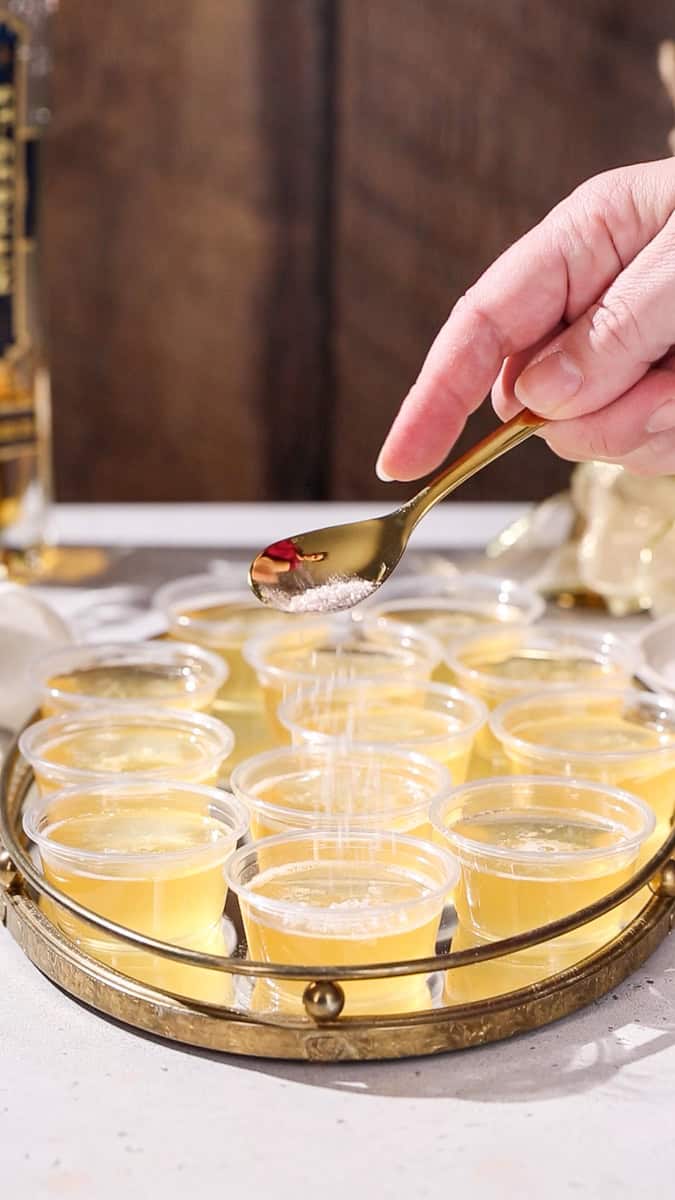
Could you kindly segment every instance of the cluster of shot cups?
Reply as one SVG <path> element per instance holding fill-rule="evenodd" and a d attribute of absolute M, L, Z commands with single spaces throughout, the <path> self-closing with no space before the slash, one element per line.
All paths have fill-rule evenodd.
<path fill-rule="evenodd" d="M 403 577 L 348 617 L 325 619 L 275 614 L 214 575 L 169 584 L 156 598 L 169 626 L 167 641 L 68 648 L 37 666 L 44 719 L 25 730 L 20 747 L 35 771 L 37 794 L 25 811 L 25 830 L 38 849 L 46 877 L 81 904 L 147 937 L 223 954 L 229 944 L 222 915 L 228 887 L 237 896 L 250 958 L 296 967 L 354 967 L 433 956 L 443 911 L 453 897 L 459 921 L 452 948 L 482 945 L 561 917 L 600 897 L 627 879 L 670 822 L 669 773 L 675 772 L 675 707 L 669 698 L 629 690 L 635 664 L 631 650 L 614 637 L 539 622 L 544 604 L 524 586 L 477 576 Z M 446 973 L 446 1003 L 510 990 L 583 957 L 620 928 L 631 913 L 626 905 L 591 926 L 521 955 Z M 139 980 L 216 1002 L 232 1002 L 228 976 L 181 965 L 110 937 L 52 905 L 51 916 L 96 957 Z M 413 1011 L 430 1005 L 428 979 L 420 975 L 344 982 L 346 1015 Z M 262 1008 L 302 1014 L 305 983 L 271 977 L 257 982 L 252 1003 Z M 624 732 L 623 747 L 586 749 L 590 727 Z M 106 680 L 106 695 L 77 690 L 83 680 Z M 119 666 L 120 694 L 110 696 L 110 664 Z"/>

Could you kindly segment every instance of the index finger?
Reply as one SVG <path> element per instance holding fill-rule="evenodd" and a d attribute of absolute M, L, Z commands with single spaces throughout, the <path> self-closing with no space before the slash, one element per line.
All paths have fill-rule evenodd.
<path fill-rule="evenodd" d="M 554 331 L 560 320 L 573 320 L 601 295 L 620 271 L 658 231 L 668 204 L 649 202 L 649 184 L 653 169 L 664 164 L 650 164 L 641 168 L 611 172 L 576 190 L 538 225 L 502 254 L 456 305 L 432 345 L 416 381 L 402 405 L 379 456 L 377 470 L 382 478 L 417 479 L 440 464 L 461 432 L 468 416 L 482 403 L 496 379 L 505 358 L 527 348 Z"/>

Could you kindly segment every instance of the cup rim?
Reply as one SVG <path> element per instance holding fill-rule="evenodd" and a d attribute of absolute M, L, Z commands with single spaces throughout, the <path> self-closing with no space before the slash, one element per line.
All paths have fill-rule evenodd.
<path fill-rule="evenodd" d="M 32 799 L 24 810 L 22 820 L 23 831 L 42 853 L 43 848 L 54 855 L 69 861 L 116 864 L 152 861 L 171 862 L 212 855 L 218 844 L 210 842 L 199 845 L 163 851 L 144 852 L 100 850 L 88 850 L 84 852 L 78 848 L 62 844 L 37 828 L 38 822 L 55 803 L 86 796 L 106 798 L 112 795 L 132 793 L 136 795 L 146 793 L 166 799 L 167 790 L 199 795 L 220 813 L 226 812 L 232 819 L 231 833 L 234 844 L 247 833 L 249 824 L 248 813 L 239 799 L 224 790 L 207 785 L 189 783 L 185 781 L 171 781 L 169 790 L 165 781 L 153 781 L 141 775 L 130 774 L 123 780 L 113 784 L 99 781 L 88 786 L 72 786 Z M 231 846 L 225 850 L 224 858 L 231 854 Z"/>
<path fill-rule="evenodd" d="M 580 629 L 570 622 L 539 622 L 532 624 L 515 622 L 495 624 L 490 631 L 489 636 L 505 638 L 520 634 L 525 638 L 550 638 L 553 642 L 567 638 L 583 647 L 584 642 L 597 647 L 604 644 L 611 648 L 617 661 L 626 660 L 621 664 L 632 675 L 635 669 L 637 656 L 635 647 L 618 638 L 616 634 L 609 630 Z M 444 661 L 459 680 L 470 680 L 478 682 L 484 687 L 517 696 L 534 690 L 556 692 L 571 687 L 568 681 L 552 684 L 545 688 L 536 688 L 537 681 L 507 679 L 464 663 L 460 656 L 463 650 L 488 636 L 485 632 L 473 633 L 460 639 L 445 650 Z"/>
<path fill-rule="evenodd" d="M 670 709 L 675 723 L 675 698 L 667 693 L 657 693 L 630 688 L 605 689 L 569 686 L 558 688 L 553 698 L 551 692 L 542 690 L 532 691 L 502 703 L 489 715 L 488 722 L 491 732 L 506 749 L 525 754 L 529 758 L 541 761 L 552 761 L 570 760 L 580 764 L 609 763 L 629 763 L 636 760 L 675 756 L 675 739 L 671 744 L 645 748 L 608 751 L 592 750 L 566 750 L 557 746 L 532 743 L 505 728 L 504 719 L 521 705 L 526 705 L 553 699 L 562 705 L 577 698 L 590 698 L 600 703 L 613 699 L 620 699 L 637 704 L 659 705 Z"/>
<path fill-rule="evenodd" d="M 171 633 L 175 630 L 195 636 L 212 645 L 220 645 L 241 619 L 236 617 L 220 620 L 210 620 L 206 618 L 191 618 L 185 623 L 181 623 L 180 619 L 188 608 L 207 600 L 203 607 L 209 607 L 208 601 L 213 601 L 213 607 L 230 602 L 259 610 L 261 604 L 243 582 L 241 586 L 228 586 L 227 581 L 216 574 L 200 573 L 173 580 L 165 584 L 154 593 L 152 600 L 153 607 L 162 612 Z M 277 614 L 282 620 L 284 614 Z"/>
<path fill-rule="evenodd" d="M 406 624 L 405 614 L 407 610 L 416 609 L 436 608 L 452 613 L 458 612 L 492 614 L 501 605 L 515 607 L 519 613 L 518 618 L 503 620 L 493 616 L 493 622 L 498 625 L 512 626 L 519 625 L 533 625 L 545 611 L 545 600 L 535 592 L 511 579 L 504 579 L 472 573 L 457 576 L 457 580 L 462 584 L 454 590 L 423 593 L 412 590 L 393 596 L 388 600 L 374 597 L 361 616 L 363 622 L 379 621 Z M 500 591 L 512 590 L 512 596 L 500 600 Z M 425 579 L 436 578 L 425 575 Z"/>
<path fill-rule="evenodd" d="M 426 571 L 407 575 L 399 575 L 387 586 L 387 590 L 392 592 L 392 600 L 424 598 L 454 601 L 457 595 L 468 590 L 481 591 L 493 597 L 497 591 L 510 591 L 519 597 L 518 603 L 532 611 L 534 615 L 527 618 L 526 624 L 535 621 L 544 611 L 546 606 L 544 598 L 526 583 L 507 576 L 503 576 L 474 571 L 458 571 L 452 576 Z M 380 592 L 379 597 L 374 596 L 363 604 L 364 615 L 387 603 Z M 435 595 L 422 596 L 424 589 L 438 589 Z"/>
<path fill-rule="evenodd" d="M 202 682 L 190 696 L 208 703 L 209 697 L 213 697 L 229 678 L 229 667 L 222 658 L 196 643 L 167 640 L 141 640 L 71 643 L 49 652 L 32 661 L 28 669 L 30 680 L 39 687 L 42 697 L 57 702 L 70 710 L 85 708 L 108 709 L 134 707 L 143 702 L 137 698 L 108 699 L 79 692 L 68 692 L 49 685 L 49 678 L 62 661 L 64 669 L 72 668 L 73 662 L 79 659 L 95 661 L 118 657 L 123 661 L 127 657 L 132 661 L 164 663 L 173 659 L 196 659 L 207 667 L 211 673 L 211 680 Z M 155 702 L 151 707 L 161 707 Z"/>
<path fill-rule="evenodd" d="M 438 865 L 444 869 L 446 877 L 443 883 L 429 889 L 425 894 L 410 900 L 375 905 L 367 909 L 368 917 L 402 909 L 410 909 L 437 900 L 441 901 L 457 884 L 460 874 L 459 863 L 446 849 L 431 842 L 405 834 L 386 831 L 361 831 L 347 832 L 328 829 L 287 833 L 257 840 L 241 847 L 228 858 L 224 868 L 227 885 L 237 896 L 240 903 L 247 903 L 270 916 L 279 916 L 308 912 L 308 907 L 287 901 L 266 898 L 233 876 L 247 857 L 283 844 L 304 842 L 329 841 L 338 846 L 356 842 L 367 845 L 386 840 L 390 845 L 392 839 L 435 860 Z M 355 910 L 341 910 L 322 909 L 317 907 L 315 911 L 322 913 L 322 920 L 337 929 L 354 924 Z"/>
<path fill-rule="evenodd" d="M 383 679 L 364 679 L 339 682 L 319 681 L 311 688 L 303 688 L 284 699 L 277 707 L 277 716 L 281 725 L 293 735 L 310 735 L 316 744 L 334 745 L 344 738 L 343 734 L 334 735 L 302 726 L 288 715 L 294 708 L 299 709 L 303 703 L 334 697 L 344 690 L 364 690 L 382 687 L 391 688 L 397 686 L 395 682 Z M 464 727 L 451 733 L 446 732 L 433 736 L 421 736 L 415 739 L 402 739 L 400 743 L 403 747 L 411 747 L 410 752 L 424 753 L 412 749 L 416 741 L 421 746 L 475 737 L 488 720 L 488 708 L 481 699 L 452 685 L 432 681 L 411 680 L 410 685 L 427 693 L 461 703 L 474 710 L 474 716 Z M 349 738 L 349 745 L 376 745 L 371 739 L 365 742 Z M 376 743 L 384 747 L 389 747 L 390 743 Z"/>
<path fill-rule="evenodd" d="M 205 768 L 212 767 L 217 770 L 233 751 L 236 739 L 233 730 L 222 721 L 200 711 L 147 707 L 138 705 L 132 707 L 104 707 L 70 711 L 54 715 L 28 725 L 18 737 L 18 750 L 35 771 L 37 767 L 45 776 L 85 781 L 96 779 L 103 781 L 112 773 L 93 768 L 73 767 L 51 762 L 40 753 L 35 743 L 52 733 L 63 731 L 63 738 L 68 736 L 68 725 L 75 725 L 98 729 L 115 723 L 144 725 L 148 723 L 196 727 L 212 736 L 219 745 L 219 750 L 213 749 L 205 758 Z M 173 781 L 172 772 L 178 769 L 175 764 L 166 768 L 158 768 L 149 772 L 140 771 L 125 773 L 125 779 L 133 777 L 154 780 Z"/>
<path fill-rule="evenodd" d="M 284 633 L 291 633 L 290 627 L 286 625 L 281 628 L 272 629 L 251 638 L 244 644 L 242 652 L 245 660 L 259 676 L 292 681 L 299 683 L 316 683 L 318 676 L 311 670 L 294 670 L 269 664 L 263 658 L 268 644 Z M 423 657 L 430 674 L 441 663 L 443 656 L 443 647 L 434 637 L 407 625 L 401 639 L 418 644 L 409 648 L 421 661 Z M 360 621 L 341 621 L 339 617 L 306 621 L 296 628 L 310 632 L 324 630 L 328 638 L 343 631 L 345 641 L 363 634 Z M 405 679 L 414 678 L 415 667 L 398 663 Z M 385 681 L 393 676 L 374 674 L 370 677 L 374 680 Z M 406 647 L 401 645 L 400 650 L 405 651 Z M 336 681 L 341 682 L 339 674 Z"/>
<path fill-rule="evenodd" d="M 377 743 L 351 743 L 340 746 L 326 745 L 315 746 L 307 745 L 278 747 L 251 757 L 238 764 L 231 773 L 229 786 L 240 801 L 251 810 L 278 818 L 282 815 L 290 820 L 297 818 L 299 827 L 311 821 L 318 832 L 341 827 L 346 820 L 353 822 L 356 830 L 367 825 L 370 818 L 380 820 L 389 816 L 396 818 L 420 812 L 427 812 L 433 802 L 449 792 L 452 786 L 450 773 L 443 764 L 413 751 L 387 749 L 386 761 L 393 759 L 404 766 L 411 765 L 435 777 L 435 789 L 433 795 L 416 803 L 404 806 L 370 809 L 364 814 L 319 814 L 266 801 L 255 794 L 242 780 L 248 772 L 291 759 L 300 755 L 322 761 L 337 758 L 361 758 L 365 763 L 374 760 L 383 750 Z M 329 762 L 324 762 L 324 769 L 331 767 Z M 387 834 L 387 830 L 377 831 Z"/>
<path fill-rule="evenodd" d="M 434 804 L 430 812 L 430 821 L 433 829 L 450 843 L 459 858 L 466 852 L 495 860 L 523 863 L 543 863 L 582 862 L 619 856 L 638 849 L 654 831 L 657 819 L 651 808 L 639 797 L 625 790 L 582 778 L 532 774 L 524 775 L 493 776 L 464 784 L 452 789 L 450 796 Z M 600 794 L 604 799 L 608 797 L 641 814 L 643 818 L 643 828 L 639 834 L 625 835 L 620 845 L 599 849 L 563 850 L 543 853 L 535 850 L 493 847 L 488 843 L 451 832 L 446 819 L 450 812 L 461 813 L 461 801 L 483 791 L 490 791 L 518 785 L 526 785 L 546 790 L 552 788 L 577 788 L 582 792 Z M 441 806 L 453 798 L 458 804 L 441 816 Z M 509 806 L 503 806 L 506 812 Z"/>

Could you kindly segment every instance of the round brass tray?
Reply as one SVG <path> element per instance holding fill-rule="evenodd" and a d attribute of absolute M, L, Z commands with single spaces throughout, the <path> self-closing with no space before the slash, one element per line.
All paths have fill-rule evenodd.
<path fill-rule="evenodd" d="M 38 969 L 67 992 L 102 1013 L 154 1035 L 206 1049 L 253 1056 L 318 1061 L 392 1059 L 450 1051 L 491 1042 L 540 1027 L 584 1007 L 612 989 L 641 965 L 670 931 L 675 921 L 675 829 L 632 879 L 603 900 L 563 920 L 498 943 L 416 961 L 347 969 L 293 968 L 207 954 L 154 941 L 115 925 L 78 905 L 48 883 L 34 865 L 21 832 L 21 810 L 33 777 L 14 744 L 7 755 L 0 779 L 0 920 Z M 479 1001 L 393 1016 L 353 1017 L 341 1012 L 343 996 L 339 980 L 379 978 L 452 970 L 526 949 L 580 927 L 644 889 L 648 895 L 644 905 L 621 934 L 575 965 L 521 989 Z M 211 1004 L 154 988 L 112 969 L 86 954 L 51 922 L 37 903 L 40 895 L 62 905 L 76 916 L 129 944 L 178 962 L 242 978 L 273 977 L 308 981 L 304 997 L 307 1016 L 294 1018 Z"/>

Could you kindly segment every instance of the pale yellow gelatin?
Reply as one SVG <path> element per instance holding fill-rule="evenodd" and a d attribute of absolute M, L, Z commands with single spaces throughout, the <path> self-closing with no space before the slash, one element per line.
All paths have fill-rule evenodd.
<path fill-rule="evenodd" d="M 404 749 L 412 749 L 442 763 L 450 772 L 453 783 L 457 784 L 465 781 L 472 741 L 470 737 L 462 739 L 463 724 L 450 714 L 431 711 L 414 704 L 379 704 L 375 700 L 365 709 L 354 709 L 348 702 L 342 706 L 337 701 L 331 709 L 311 715 L 311 701 L 308 707 L 309 732 L 337 739 L 345 737 L 354 742 L 395 746 Z"/>
<path fill-rule="evenodd" d="M 512 697 L 543 688 L 556 689 L 566 685 L 613 689 L 629 686 L 631 678 L 631 656 L 614 641 L 598 636 L 570 633 L 554 628 L 534 627 L 523 631 L 506 629 L 467 639 L 450 653 L 447 660 L 456 683 L 482 700 L 491 709 Z M 488 726 L 478 735 L 468 773 L 470 780 L 508 772 L 508 759 Z"/>
<path fill-rule="evenodd" d="M 132 724 L 126 725 L 121 721 L 110 729 L 103 721 L 100 726 L 87 725 L 66 735 L 56 736 L 40 748 L 40 763 L 34 764 L 36 781 L 41 792 L 51 791 L 78 781 L 75 774 L 69 779 L 69 772 L 83 772 L 117 777 L 126 774 L 159 775 L 188 782 L 209 784 L 218 781 L 219 765 L 215 766 L 213 748 L 201 735 L 198 728 Z"/>
<path fill-rule="evenodd" d="M 282 614 L 264 607 L 252 597 L 179 610 L 174 614 L 170 629 L 172 636 L 191 640 L 220 655 L 229 669 L 229 675 L 209 709 L 211 713 L 225 722 L 235 733 L 235 748 L 227 763 L 228 772 L 240 762 L 273 746 L 276 741 L 271 735 L 263 701 L 262 690 L 255 671 L 244 658 L 243 646 L 250 639 L 288 619 Z"/>
<path fill-rule="evenodd" d="M 268 915 L 246 900 L 241 901 L 250 958 L 283 964 L 325 966 L 371 964 L 433 955 L 440 917 L 440 905 L 418 903 L 428 892 L 423 882 L 393 864 L 383 873 L 378 863 L 343 863 L 338 871 L 335 864 L 295 863 L 267 870 L 249 885 L 260 899 L 281 901 L 294 907 L 287 919 Z M 345 1013 L 393 1013 L 427 1008 L 431 1003 L 427 983 L 423 975 L 393 980 L 344 981 Z M 302 998 L 306 984 L 268 980 L 258 999 L 258 1006 L 296 1013 L 303 1011 Z M 353 920 L 336 932 L 329 918 L 338 911 L 353 914 Z M 401 904 L 400 910 L 385 907 Z"/>
<path fill-rule="evenodd" d="M 176 708 L 199 709 L 206 703 L 200 690 L 204 685 L 203 673 L 194 659 L 192 665 L 183 667 L 151 663 L 96 665 L 53 675 L 46 682 L 46 688 L 64 695 L 114 703 L 120 701 L 145 701 L 154 705 L 166 704 Z M 42 705 L 42 716 L 48 716 L 63 711 L 65 704 L 57 699 L 45 699 Z"/>
<path fill-rule="evenodd" d="M 114 811 L 88 812 L 85 796 L 68 802 L 68 815 L 49 824 L 48 833 L 51 845 L 39 847 L 46 879 L 83 906 L 119 924 L 168 943 L 211 929 L 222 915 L 226 891 L 222 865 L 227 853 L 234 848 L 235 838 L 217 819 L 170 805 L 126 806 L 121 798 Z M 70 937 L 93 950 L 111 947 L 110 938 L 59 908 L 57 921 Z M 69 856 L 68 849 L 80 852 Z"/>
<path fill-rule="evenodd" d="M 483 856 L 478 845 L 470 855 L 463 856 L 461 881 L 456 891 L 457 914 L 461 923 L 491 940 L 498 940 L 548 923 L 593 903 L 620 885 L 630 876 L 637 854 L 615 853 L 622 840 L 622 832 L 610 823 L 581 813 L 549 813 L 530 809 L 505 813 L 495 812 L 460 820 L 453 826 L 453 834 L 505 854 L 501 861 Z M 611 913 L 583 930 L 583 938 L 598 937 L 619 926 L 617 914 Z M 511 860 L 524 851 L 540 856 L 529 865 L 519 862 L 515 869 Z M 581 860 L 561 857 L 579 852 L 595 851 L 594 857 Z M 580 935 L 569 934 L 565 938 L 577 942 Z"/>

